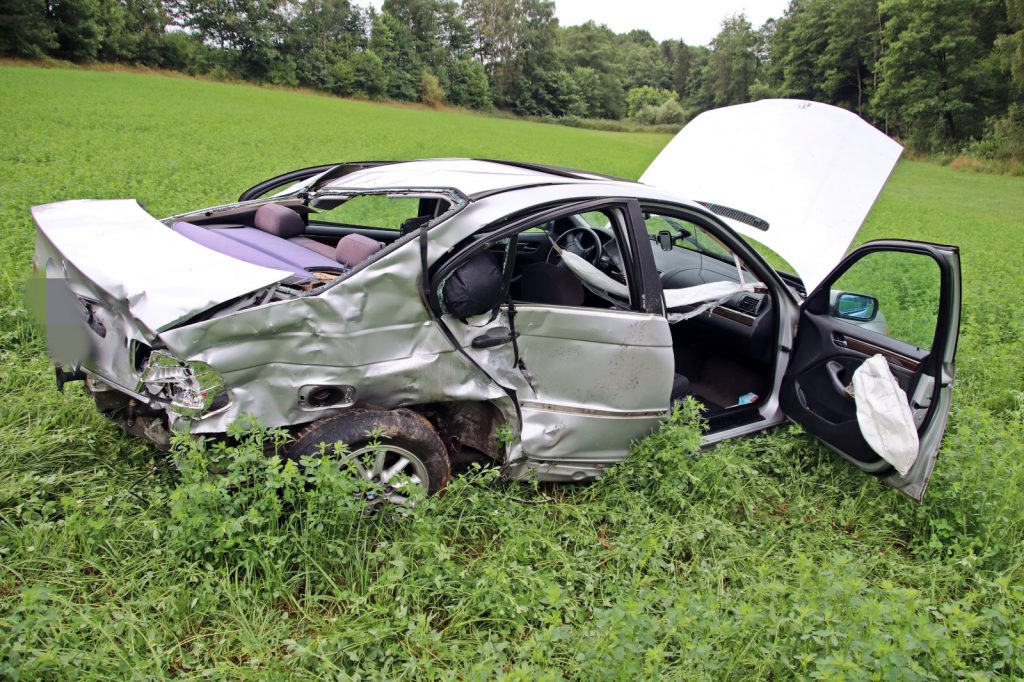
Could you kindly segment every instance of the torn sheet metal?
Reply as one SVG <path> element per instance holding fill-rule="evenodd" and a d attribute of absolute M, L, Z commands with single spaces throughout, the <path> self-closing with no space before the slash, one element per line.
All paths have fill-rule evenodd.
<path fill-rule="evenodd" d="M 395 250 L 320 295 L 281 301 L 162 333 L 160 338 L 175 357 L 209 363 L 222 375 L 234 398 L 231 406 L 223 412 L 190 423 L 194 433 L 218 433 L 243 413 L 258 414 L 268 426 L 284 426 L 340 413 L 341 408 L 327 406 L 314 413 L 298 399 L 301 387 L 311 385 L 352 386 L 356 404 L 386 408 L 454 400 L 506 401 L 508 415 L 516 414 L 507 394 L 447 341 L 424 307 L 417 288 L 416 274 L 420 269 L 418 249 Z"/>

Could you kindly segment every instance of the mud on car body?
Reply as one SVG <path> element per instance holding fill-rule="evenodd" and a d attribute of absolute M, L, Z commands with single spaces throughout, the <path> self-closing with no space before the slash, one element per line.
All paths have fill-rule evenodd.
<path fill-rule="evenodd" d="M 101 412 L 134 434 L 166 448 L 173 431 L 218 435 L 244 413 L 294 431 L 292 455 L 341 440 L 362 455 L 362 472 L 397 502 L 406 500 L 392 483 L 402 477 L 434 493 L 445 484 L 454 463 L 491 462 L 512 479 L 587 481 L 626 456 L 631 441 L 655 429 L 678 399 L 691 397 L 703 404 L 708 443 L 761 430 L 791 418 L 860 468 L 918 500 L 924 494 L 948 414 L 959 320 L 960 274 L 957 248 L 902 240 L 872 241 L 846 253 L 902 148 L 849 112 L 807 101 L 771 100 L 708 112 L 691 122 L 662 152 L 638 182 L 546 165 L 474 159 L 339 163 L 301 169 L 260 182 L 234 202 L 156 220 L 133 200 L 70 200 L 33 208 L 38 234 L 35 265 L 46 292 L 49 350 L 57 365 L 58 383 L 82 379 Z M 914 442 L 899 462 L 870 435 L 886 415 L 865 416 L 865 404 L 849 388 L 860 365 L 877 354 L 885 358 L 892 395 L 902 395 L 894 427 Z M 386 448 L 370 448 L 371 433 L 387 433 Z"/>

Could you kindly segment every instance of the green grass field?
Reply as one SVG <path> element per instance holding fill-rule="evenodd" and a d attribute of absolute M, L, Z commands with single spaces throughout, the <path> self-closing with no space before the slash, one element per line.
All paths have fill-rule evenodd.
<path fill-rule="evenodd" d="M 363 520 L 346 500 L 344 479 L 333 469 L 305 474 L 316 479 L 310 490 L 241 447 L 232 474 L 257 483 L 229 495 L 229 482 L 175 469 L 166 458 L 101 419 L 76 384 L 56 394 L 51 369 L 21 301 L 34 243 L 29 206 L 59 199 L 135 197 L 158 216 L 230 200 L 254 182 L 292 168 L 333 161 L 463 155 L 549 162 L 636 178 L 667 140 L 667 136 L 605 133 L 447 112 L 353 102 L 311 95 L 139 74 L 0 66 L 0 561 L 0 679 L 158 679 L 170 677 L 305 679 L 640 679 L 658 676 L 691 679 L 980 679 L 1024 676 L 1024 315 L 1024 179 L 964 173 L 920 162 L 901 162 L 858 239 L 900 236 L 961 245 L 965 286 L 954 411 L 925 505 L 915 505 L 836 459 L 794 426 L 697 454 L 698 433 L 685 414 L 639 445 L 629 461 L 592 486 L 548 489 L 497 486 L 489 474 L 463 480 L 407 517 Z"/>

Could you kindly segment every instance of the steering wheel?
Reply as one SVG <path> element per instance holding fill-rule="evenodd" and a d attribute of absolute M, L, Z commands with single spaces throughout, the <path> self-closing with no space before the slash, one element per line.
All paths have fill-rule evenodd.
<path fill-rule="evenodd" d="M 596 266 L 602 256 L 602 247 L 600 239 L 596 232 L 588 227 L 578 226 L 566 230 L 554 240 L 554 244 L 579 256 Z M 553 247 L 547 255 L 547 262 L 553 264 L 560 264 L 561 258 Z M 590 242 L 589 246 L 583 242 Z"/>

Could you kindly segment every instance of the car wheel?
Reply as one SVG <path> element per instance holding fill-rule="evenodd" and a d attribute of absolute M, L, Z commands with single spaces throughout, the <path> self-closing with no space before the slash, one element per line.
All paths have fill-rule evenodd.
<path fill-rule="evenodd" d="M 405 506 L 414 506 L 417 497 L 409 492 L 410 483 L 419 486 L 422 495 L 433 495 L 443 489 L 450 476 L 451 468 L 447 452 L 435 429 L 425 417 L 406 408 L 388 411 L 356 410 L 312 423 L 298 433 L 287 450 L 288 456 L 298 462 L 303 457 L 318 454 L 323 443 L 327 454 L 333 453 L 335 443 L 348 444 L 348 452 L 342 461 L 352 463 L 360 475 L 374 484 L 374 489 L 367 494 L 367 501 L 376 504 L 383 502 Z"/>

